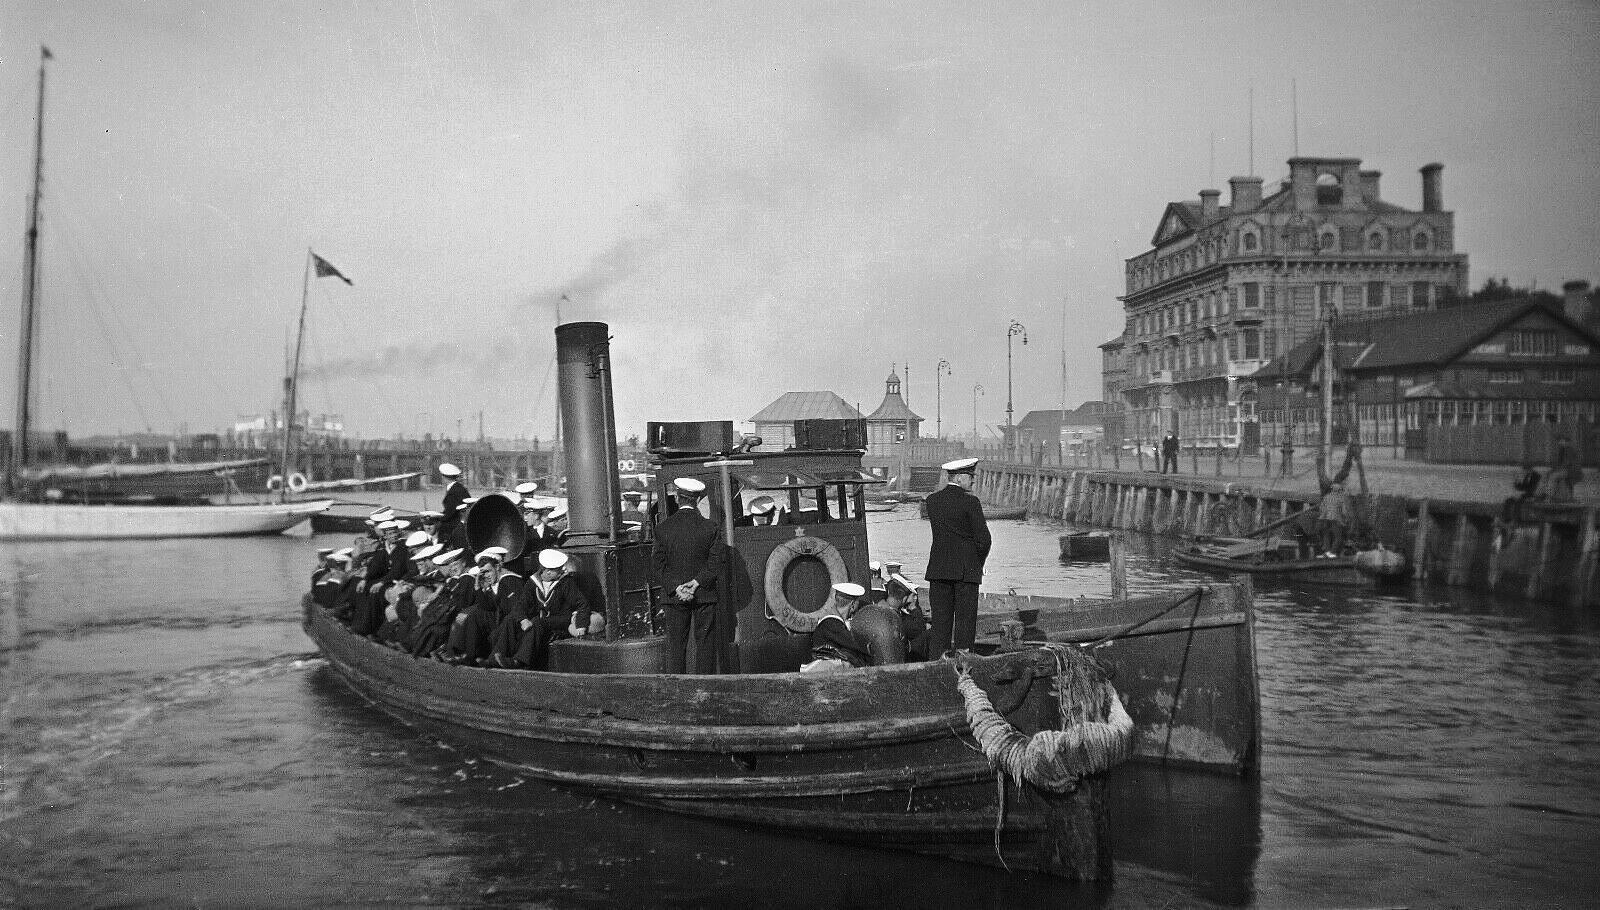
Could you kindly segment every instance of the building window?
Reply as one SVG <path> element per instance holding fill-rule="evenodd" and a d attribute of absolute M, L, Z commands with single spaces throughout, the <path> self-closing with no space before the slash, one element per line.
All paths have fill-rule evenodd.
<path fill-rule="evenodd" d="M 1322 283 L 1317 286 L 1317 318 L 1320 319 L 1336 313 L 1338 309 L 1337 295 L 1338 291 L 1338 285 L 1333 283 Z"/>
<path fill-rule="evenodd" d="M 1429 238 L 1427 232 L 1417 232 L 1413 238 L 1413 250 L 1417 252 L 1426 252 L 1429 247 Z"/>
<path fill-rule="evenodd" d="M 1489 383 L 1524 383 L 1524 372 L 1519 369 L 1512 369 L 1490 368 L 1487 377 Z"/>
<path fill-rule="evenodd" d="M 1247 309 L 1258 309 L 1260 306 L 1260 287 L 1258 283 L 1252 282 L 1248 282 L 1243 285 L 1244 289 L 1244 307 Z"/>
<path fill-rule="evenodd" d="M 1316 197 L 1318 206 L 1339 206 L 1342 202 L 1342 187 L 1337 176 L 1325 173 L 1318 177 L 1316 185 Z"/>
<path fill-rule="evenodd" d="M 1335 250 L 1337 245 L 1337 237 L 1334 232 L 1329 231 L 1321 234 L 1319 244 L 1320 249 L 1325 252 L 1330 252 Z"/>
<path fill-rule="evenodd" d="M 1367 249 L 1370 251 L 1381 251 L 1384 245 L 1383 240 L 1383 234 L 1379 231 L 1373 231 L 1368 235 L 1367 242 Z"/>
<path fill-rule="evenodd" d="M 1248 360 L 1260 359 L 1260 347 L 1258 330 L 1253 329 L 1244 329 L 1241 333 L 1243 337 L 1243 359 Z"/>
<path fill-rule="evenodd" d="M 1390 300 L 1390 305 L 1397 309 L 1403 309 L 1411 305 L 1410 295 L 1411 285 L 1402 283 L 1396 283 L 1389 286 Z"/>
<path fill-rule="evenodd" d="M 1428 309 L 1431 284 L 1425 281 L 1413 282 L 1412 289 L 1412 307 L 1418 309 Z"/>
<path fill-rule="evenodd" d="M 1382 308 L 1385 304 L 1385 285 L 1383 282 L 1373 281 L 1367 283 L 1367 293 L 1366 308 L 1371 309 Z"/>
<path fill-rule="evenodd" d="M 1563 367 L 1559 368 L 1545 368 L 1540 370 L 1540 381 L 1553 384 L 1565 384 L 1569 385 L 1575 383 L 1575 369 L 1570 367 Z"/>
<path fill-rule="evenodd" d="M 1518 330 L 1510 333 L 1508 353 L 1512 355 L 1529 356 L 1554 356 L 1559 353 L 1557 334 L 1552 331 L 1528 330 Z"/>
<path fill-rule="evenodd" d="M 1254 232 L 1245 232 L 1242 236 L 1242 249 L 1248 252 L 1252 252 L 1258 250 L 1258 241 Z"/>
<path fill-rule="evenodd" d="M 1358 284 L 1343 285 L 1342 296 L 1343 294 L 1342 310 L 1348 313 L 1353 313 L 1361 309 L 1363 305 L 1363 287 Z"/>

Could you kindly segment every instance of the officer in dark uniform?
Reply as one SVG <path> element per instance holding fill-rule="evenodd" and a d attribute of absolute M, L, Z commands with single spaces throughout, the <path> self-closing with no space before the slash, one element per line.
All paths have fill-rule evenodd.
<path fill-rule="evenodd" d="M 472 495 L 461 479 L 462 470 L 452 463 L 441 463 L 438 468 L 438 472 L 446 480 L 446 488 L 443 494 L 441 508 L 443 515 L 437 537 L 443 541 L 452 541 L 454 526 L 461 522 L 465 514 L 461 503 Z"/>
<path fill-rule="evenodd" d="M 948 485 L 925 499 L 932 539 L 928 567 L 923 576 L 928 581 L 932 619 L 927 652 L 931 658 L 941 655 L 952 649 L 971 649 L 976 635 L 976 617 L 982 571 L 991 546 L 991 539 L 979 499 L 969 491 L 975 482 L 976 457 L 948 462 L 942 466 L 948 476 Z"/>
<path fill-rule="evenodd" d="M 653 552 L 653 574 L 655 583 L 660 586 L 667 643 L 666 673 L 685 673 L 687 665 L 687 647 L 692 636 L 695 646 L 694 673 L 714 673 L 716 659 L 713 634 L 718 600 L 718 584 L 726 554 L 726 546 L 720 525 L 700 514 L 697 505 L 705 490 L 705 484 L 691 477 L 673 480 L 673 492 L 678 508 L 658 524 L 655 531 L 656 542 Z"/>

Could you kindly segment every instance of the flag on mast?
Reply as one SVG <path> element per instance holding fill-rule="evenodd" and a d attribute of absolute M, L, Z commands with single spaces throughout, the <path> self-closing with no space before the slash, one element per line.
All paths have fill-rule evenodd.
<path fill-rule="evenodd" d="M 344 275 L 333 265 L 313 252 L 312 257 L 317 278 L 326 277 L 337 277 L 348 285 L 353 285 L 352 281 Z"/>

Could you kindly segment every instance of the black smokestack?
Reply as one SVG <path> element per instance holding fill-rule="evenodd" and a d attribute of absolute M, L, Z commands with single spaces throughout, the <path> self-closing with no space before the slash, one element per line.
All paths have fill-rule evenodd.
<path fill-rule="evenodd" d="M 574 322 L 556 327 L 560 405 L 564 431 L 570 538 L 594 537 L 609 540 L 619 534 L 617 456 L 610 369 L 608 325 L 600 322 Z"/>

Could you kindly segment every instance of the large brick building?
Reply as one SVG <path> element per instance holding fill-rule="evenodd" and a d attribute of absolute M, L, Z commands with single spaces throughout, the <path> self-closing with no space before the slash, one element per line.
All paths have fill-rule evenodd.
<path fill-rule="evenodd" d="M 1219 190 L 1201 190 L 1198 200 L 1170 202 L 1163 213 L 1149 250 L 1125 261 L 1125 328 L 1121 337 L 1101 345 L 1107 364 L 1106 390 L 1120 397 L 1123 439 L 1144 442 L 1175 431 L 1184 445 L 1254 447 L 1261 440 L 1254 399 L 1242 392 L 1240 380 L 1317 333 L 1329 314 L 1343 321 L 1386 317 L 1435 307 L 1440 300 L 1466 291 L 1467 256 L 1453 251 L 1454 215 L 1443 208 L 1441 164 L 1422 167 L 1422 210 L 1409 210 L 1380 199 L 1380 172 L 1361 169 L 1359 158 L 1290 158 L 1289 177 L 1265 197 L 1260 177 L 1232 177 L 1228 205 L 1221 205 Z"/>

